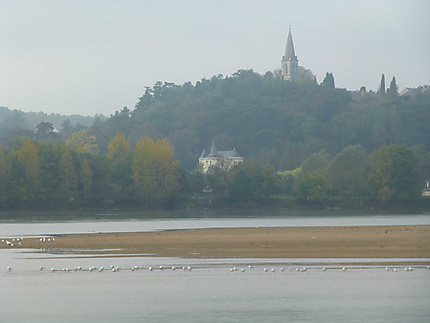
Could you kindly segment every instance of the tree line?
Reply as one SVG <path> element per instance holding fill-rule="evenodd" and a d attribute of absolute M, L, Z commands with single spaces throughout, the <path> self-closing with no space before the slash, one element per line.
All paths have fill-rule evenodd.
<path fill-rule="evenodd" d="M 167 140 L 158 140 L 154 141 L 149 137 L 143 137 L 137 141 L 136 148 L 133 152 L 123 133 L 119 133 L 110 143 L 107 154 L 101 155 L 87 147 L 84 141 L 86 136 L 78 143 L 71 141 L 55 144 L 35 142 L 29 137 L 24 138 L 20 147 L 12 148 L 5 151 L 0 144 L 0 208 L 9 209 L 30 209 L 35 208 L 48 209 L 100 208 L 115 206 L 119 207 L 130 206 L 158 207 L 167 203 L 178 190 L 178 162 L 174 157 L 173 146 Z"/>
<path fill-rule="evenodd" d="M 419 158 L 414 150 L 404 145 L 381 146 L 369 155 L 361 146 L 348 146 L 332 158 L 324 149 L 312 155 L 294 170 L 278 171 L 270 164 L 261 166 L 254 160 L 246 160 L 229 171 L 215 165 L 206 175 L 199 170 L 187 171 L 179 167 L 179 161 L 175 159 L 173 146 L 166 139 L 153 141 L 149 136 L 139 138 L 133 151 L 124 133 L 120 133 L 109 142 L 107 154 L 101 154 L 85 144 L 86 137 L 81 135 L 81 141 L 52 144 L 36 142 L 26 136 L 19 148 L 4 150 L 0 145 L 0 209 L 34 209 L 118 208 L 203 207 L 214 207 L 233 206 L 247 207 L 258 206 L 325 205 L 332 203 L 363 203 L 380 204 L 396 202 L 405 205 L 417 202 L 421 198 L 422 179 L 430 175 L 430 153 L 425 153 Z"/>

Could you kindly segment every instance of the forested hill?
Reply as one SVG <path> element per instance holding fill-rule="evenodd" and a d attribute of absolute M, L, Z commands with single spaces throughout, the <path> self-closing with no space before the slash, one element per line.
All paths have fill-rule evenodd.
<path fill-rule="evenodd" d="M 49 114 L 42 112 L 26 112 L 18 110 L 10 110 L 9 108 L 0 106 L 0 143 L 5 143 L 15 137 L 13 136 L 32 136 L 32 132 L 36 131 L 37 125 L 42 122 L 50 122 L 57 130 L 61 130 L 64 126 L 66 124 L 71 127 L 73 132 L 73 128 L 80 131 L 80 129 L 90 127 L 95 119 L 98 118 L 102 120 L 107 119 L 102 115 L 91 116 L 73 115 L 64 115 L 56 113 Z"/>
<path fill-rule="evenodd" d="M 297 82 L 285 81 L 268 72 L 264 76 L 249 70 L 241 70 L 230 77 L 214 76 L 210 80 L 204 79 L 193 85 L 189 82 L 182 85 L 158 82 L 151 88 L 147 88 L 132 112 L 126 108 L 117 112 L 104 122 L 95 122 L 89 130 L 96 138 L 101 153 L 107 152 L 108 142 L 120 132 L 124 131 L 133 148 L 136 141 L 143 136 L 149 135 L 154 139 L 166 138 L 172 143 L 182 168 L 191 170 L 196 167 L 198 158 L 204 148 L 209 149 L 213 139 L 219 150 L 231 150 L 234 146 L 245 159 L 255 159 L 261 164 L 270 164 L 279 170 L 291 170 L 299 167 L 306 158 L 322 149 L 333 156 L 349 145 L 361 145 L 369 154 L 381 145 L 404 144 L 411 146 L 421 145 L 426 151 L 430 151 L 430 133 L 427 128 L 430 118 L 430 94 L 425 87 L 412 97 L 400 97 L 393 93 L 382 95 L 371 93 L 353 98 L 348 91 L 323 84 L 319 85 L 313 81 Z"/>

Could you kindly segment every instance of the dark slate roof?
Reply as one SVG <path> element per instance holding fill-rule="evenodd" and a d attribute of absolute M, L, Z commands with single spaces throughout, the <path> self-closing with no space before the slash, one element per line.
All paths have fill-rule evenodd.
<path fill-rule="evenodd" d="M 209 155 L 206 157 L 216 157 L 218 156 L 218 152 L 216 148 L 215 144 L 213 141 L 212 145 Z"/>
<path fill-rule="evenodd" d="M 221 151 L 218 153 L 226 157 L 240 157 L 240 156 L 236 149 L 234 147 L 233 150 L 229 151 Z"/>
<path fill-rule="evenodd" d="M 203 151 L 200 157 L 200 158 L 204 158 L 206 153 L 206 151 L 204 148 Z"/>
<path fill-rule="evenodd" d="M 236 149 L 234 147 L 232 150 L 228 151 L 218 151 L 216 147 L 214 142 L 213 141 L 211 149 L 208 155 L 206 155 L 206 150 L 204 149 L 200 157 L 201 158 L 208 158 L 222 156 L 228 158 L 237 157 L 241 157 Z"/>

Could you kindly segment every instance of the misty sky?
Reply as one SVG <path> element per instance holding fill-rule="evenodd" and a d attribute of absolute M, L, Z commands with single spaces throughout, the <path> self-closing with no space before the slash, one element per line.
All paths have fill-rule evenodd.
<path fill-rule="evenodd" d="M 337 87 L 355 90 L 363 86 L 377 91 L 381 74 L 385 73 L 387 86 L 394 75 L 400 88 L 430 84 L 430 1 L 426 0 L 299 1 L 285 0 L 154 0 L 0 0 L 0 106 L 27 111 L 42 111 L 50 113 L 94 115 L 98 113 L 108 115 L 127 106 L 132 110 L 144 91 L 144 86 L 151 86 L 159 80 L 181 84 L 188 81 L 194 82 L 220 74 L 230 75 L 240 69 L 251 69 L 260 73 L 279 68 L 285 46 L 289 25 L 292 25 L 293 40 L 300 65 L 312 70 L 320 83 L 328 71 L 333 73 Z"/>

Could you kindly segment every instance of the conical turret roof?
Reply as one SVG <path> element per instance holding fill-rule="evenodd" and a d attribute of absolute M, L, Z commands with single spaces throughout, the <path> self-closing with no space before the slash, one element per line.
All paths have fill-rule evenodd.
<path fill-rule="evenodd" d="M 218 156 L 218 152 L 216 147 L 214 141 L 213 141 L 211 149 L 209 154 L 208 157 L 216 157 Z"/>
<path fill-rule="evenodd" d="M 206 153 L 206 151 L 207 150 L 203 149 L 202 153 L 200 157 L 200 158 L 204 158 Z"/>

